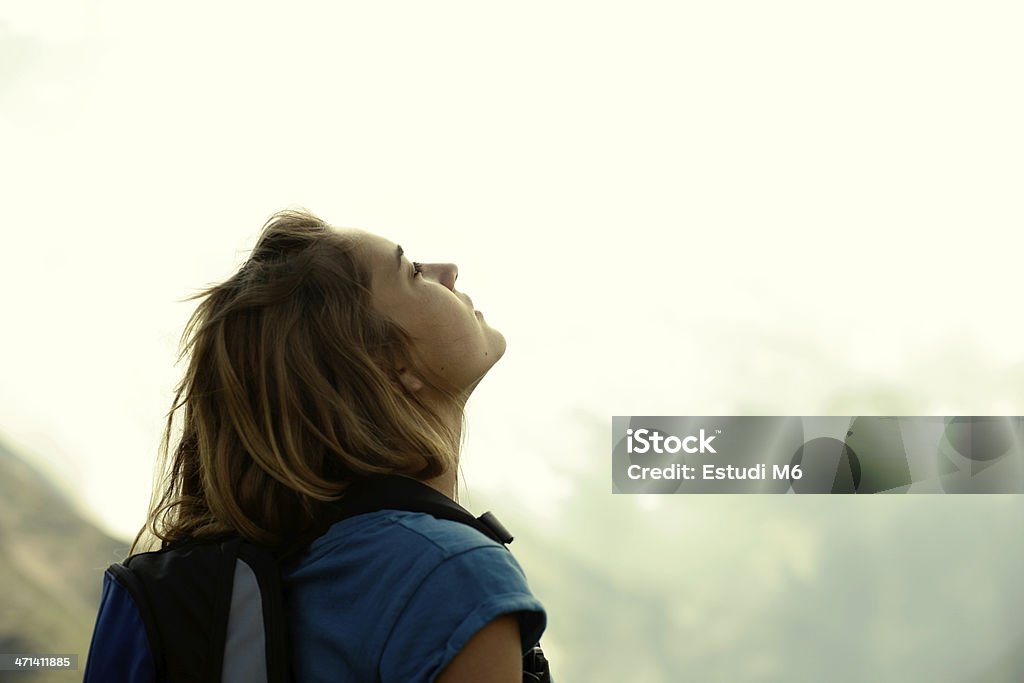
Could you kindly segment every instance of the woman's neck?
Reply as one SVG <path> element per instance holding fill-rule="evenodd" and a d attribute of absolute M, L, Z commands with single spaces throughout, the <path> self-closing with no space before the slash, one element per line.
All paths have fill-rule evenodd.
<path fill-rule="evenodd" d="M 460 449 L 466 402 L 472 389 L 457 397 L 454 403 L 437 396 L 428 397 L 435 412 L 449 428 L 449 433 L 453 435 L 456 440 L 452 445 L 456 450 Z M 451 499 L 457 502 L 457 473 L 460 454 L 456 453 L 455 461 L 451 469 L 439 476 L 424 482 Z"/>

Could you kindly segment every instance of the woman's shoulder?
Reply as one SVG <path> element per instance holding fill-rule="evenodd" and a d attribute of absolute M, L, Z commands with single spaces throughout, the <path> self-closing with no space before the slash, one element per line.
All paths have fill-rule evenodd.
<path fill-rule="evenodd" d="M 535 644 L 546 626 L 545 609 L 530 590 L 524 571 L 505 547 L 468 525 L 418 512 L 381 510 L 346 519 L 333 525 L 284 576 L 292 612 L 294 633 L 332 633 L 332 647 L 353 647 L 379 664 L 387 680 L 431 680 L 477 631 L 501 614 L 518 613 L 523 652 Z"/>

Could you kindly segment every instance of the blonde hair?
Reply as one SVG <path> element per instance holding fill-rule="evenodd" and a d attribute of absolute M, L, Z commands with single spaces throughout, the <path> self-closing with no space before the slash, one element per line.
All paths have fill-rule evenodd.
<path fill-rule="evenodd" d="M 312 526 L 328 503 L 340 499 L 354 478 L 377 473 L 405 475 L 425 481 L 457 468 L 464 418 L 458 397 L 441 387 L 431 387 L 459 409 L 457 429 L 415 396 L 395 389 L 393 367 L 419 368 L 407 333 L 370 305 L 370 271 L 360 258 L 356 242 L 304 209 L 279 211 L 266 222 L 250 256 L 232 277 L 182 300 L 202 299 L 184 328 L 178 361 L 188 356 L 188 365 L 178 386 L 160 446 L 158 474 L 147 521 L 133 542 L 132 553 L 146 532 L 161 540 L 161 547 L 186 539 L 213 538 L 233 532 L 260 544 L 277 545 Z M 170 458 L 171 427 L 179 411 L 183 412 L 182 434 Z"/>

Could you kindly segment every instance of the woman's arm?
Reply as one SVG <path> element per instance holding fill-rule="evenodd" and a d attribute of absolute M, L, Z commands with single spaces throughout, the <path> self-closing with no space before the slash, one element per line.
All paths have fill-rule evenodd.
<path fill-rule="evenodd" d="M 522 683 L 522 659 L 520 633 L 517 615 L 513 613 L 499 616 L 476 632 L 434 681 L 438 683 Z"/>

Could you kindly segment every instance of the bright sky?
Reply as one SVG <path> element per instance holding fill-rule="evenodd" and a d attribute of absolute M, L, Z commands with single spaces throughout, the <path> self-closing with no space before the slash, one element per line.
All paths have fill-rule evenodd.
<path fill-rule="evenodd" d="M 161 427 L 180 368 L 173 367 L 177 340 L 192 305 L 175 301 L 233 273 L 270 213 L 302 205 L 335 225 L 363 227 L 401 243 L 412 260 L 458 262 L 460 285 L 508 339 L 508 352 L 473 400 L 464 469 L 471 488 L 492 489 L 505 480 L 530 504 L 549 505 L 579 466 L 608 468 L 610 452 L 581 452 L 582 431 L 609 428 L 612 414 L 728 414 L 751 402 L 777 414 L 816 414 L 827 396 L 865 382 L 887 382 L 917 394 L 920 413 L 1024 413 L 1019 391 L 980 381 L 1019 361 L 1024 324 L 1019 311 L 1024 135 L 1024 93 L 1018 85 L 1024 10 L 1014 2 L 622 2 L 140 3 L 124 1 L 21 0 L 0 5 L 0 203 L 3 219 L 3 334 L 0 343 L 0 431 L 34 452 L 105 528 L 128 536 L 142 523 Z M 954 375 L 942 352 L 966 348 Z"/>

